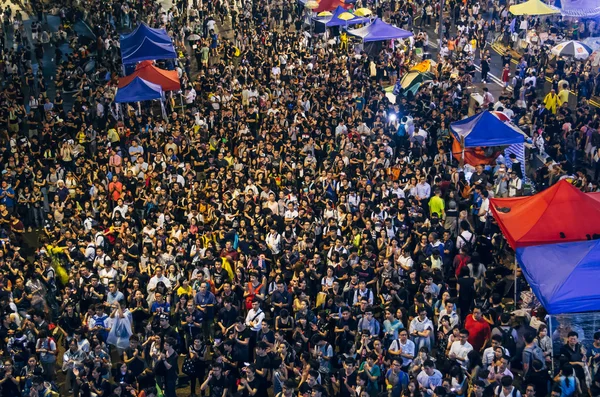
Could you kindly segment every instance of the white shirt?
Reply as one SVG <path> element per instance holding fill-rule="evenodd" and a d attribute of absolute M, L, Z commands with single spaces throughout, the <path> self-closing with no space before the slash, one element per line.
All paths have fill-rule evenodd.
<path fill-rule="evenodd" d="M 254 309 L 250 309 L 247 314 L 245 321 L 246 326 L 250 327 L 252 331 L 260 331 L 262 328 L 262 320 L 264 319 L 265 315 L 263 311 L 259 308 L 256 312 Z M 251 326 L 250 322 L 254 322 L 256 324 L 253 326 Z"/>
<path fill-rule="evenodd" d="M 474 243 L 473 234 L 469 231 L 463 231 L 457 239 L 456 245 L 457 249 L 459 249 L 463 247 L 466 243 L 467 242 Z"/>
<path fill-rule="evenodd" d="M 480 210 L 479 212 L 484 214 L 481 216 L 479 216 L 480 223 L 481 222 L 485 222 L 487 218 L 489 210 L 489 199 L 485 198 L 484 198 L 481 205 Z"/>
<path fill-rule="evenodd" d="M 461 363 L 462 366 L 466 366 L 468 361 L 467 356 L 469 352 L 473 350 L 472 346 L 468 341 L 461 345 L 461 341 L 456 341 L 452 343 L 450 350 L 450 354 L 455 353 L 456 357 Z"/>
<path fill-rule="evenodd" d="M 406 343 L 402 343 L 399 339 L 395 339 L 391 344 L 389 348 L 390 351 L 396 352 L 400 350 L 402 351 L 402 354 L 412 355 L 414 358 L 415 354 L 415 344 L 409 339 L 407 339 Z M 407 358 L 401 355 L 402 359 L 402 366 L 408 366 L 414 360 L 411 358 Z"/>
<path fill-rule="evenodd" d="M 439 316 L 438 322 L 441 322 L 441 320 L 444 316 L 448 316 L 450 320 L 450 326 L 453 327 L 457 326 L 460 322 L 460 318 L 459 317 L 455 311 L 450 312 L 452 313 L 447 313 L 446 309 L 445 308 L 440 311 Z"/>
<path fill-rule="evenodd" d="M 279 233 L 275 232 L 277 233 L 269 233 L 266 238 L 266 242 L 267 246 L 271 249 L 272 253 L 276 255 L 280 252 L 281 241 L 281 237 Z"/>

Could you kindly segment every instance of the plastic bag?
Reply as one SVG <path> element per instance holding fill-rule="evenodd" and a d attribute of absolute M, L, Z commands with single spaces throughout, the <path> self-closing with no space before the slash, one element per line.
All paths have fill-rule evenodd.
<path fill-rule="evenodd" d="M 125 349 L 129 347 L 129 339 L 133 333 L 131 327 L 131 322 L 127 315 L 122 318 L 115 316 L 114 323 L 108 335 L 107 339 L 107 343 L 121 349 Z"/>

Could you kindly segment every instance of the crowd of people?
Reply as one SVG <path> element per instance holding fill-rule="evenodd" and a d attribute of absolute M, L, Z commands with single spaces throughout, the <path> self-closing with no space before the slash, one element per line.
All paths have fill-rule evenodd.
<path fill-rule="evenodd" d="M 599 149 L 597 113 L 582 96 L 575 111 L 566 103 L 548 110 L 539 74 L 544 72 L 544 59 L 527 54 L 515 69 L 507 63 L 513 78 L 497 100 L 485 89 L 483 105 L 469 109 L 469 86 L 477 79 L 474 61 L 489 62 L 489 48 L 471 43 L 487 33 L 478 2 L 449 6 L 455 20 L 446 26 L 433 82 L 413 93 L 400 93 L 393 104 L 384 92 L 417 61 L 415 47 L 427 48 L 429 37 L 421 31 L 414 41 L 372 54 L 330 44 L 321 36 L 303 33 L 306 9 L 300 4 L 268 2 L 180 2 L 167 9 L 155 2 L 91 1 L 55 7 L 62 21 L 57 32 L 48 32 L 46 3 L 30 2 L 32 36 L 10 9 L 3 14 L 1 118 L 0 255 L 0 395 L 42 397 L 65 395 L 80 397 L 207 395 L 211 397 L 242 396 L 385 396 L 564 397 L 599 394 L 600 333 L 594 335 L 594 345 L 582 346 L 575 330 L 554 350 L 544 310 L 532 297 L 524 278 L 512 276 L 514 259 L 490 213 L 490 198 L 523 196 L 526 178 L 516 157 L 499 157 L 496 166 L 473 168 L 454 159 L 448 124 L 484 108 L 502 111 L 533 138 L 532 152 L 549 158 L 531 177 L 538 190 L 544 189 L 568 174 L 583 191 L 597 190 Z M 117 112 L 112 100 L 120 67 L 117 35 L 142 21 L 167 28 L 182 56 L 159 65 L 178 70 L 184 95 L 171 98 L 167 118 L 149 102 Z M 417 30 L 413 17 L 422 12 L 422 25 L 435 22 L 434 5 L 392 1 L 368 5 L 380 16 Z M 97 44 L 75 34 L 74 23 L 83 17 L 97 36 Z M 56 75 L 45 79 L 41 64 L 45 51 L 55 51 Z M 62 54 L 58 44 L 67 40 L 74 51 Z M 95 53 L 96 72 L 86 70 Z M 37 57 L 39 75 L 31 71 Z M 227 39 L 225 25 L 234 31 Z"/>

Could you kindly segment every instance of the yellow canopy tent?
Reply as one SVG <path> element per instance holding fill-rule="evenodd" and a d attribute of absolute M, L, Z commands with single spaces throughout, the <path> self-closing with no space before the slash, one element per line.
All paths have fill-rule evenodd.
<path fill-rule="evenodd" d="M 529 0 L 527 2 L 511 6 L 509 10 L 513 15 L 542 15 L 559 14 L 561 11 L 544 3 L 540 0 Z"/>

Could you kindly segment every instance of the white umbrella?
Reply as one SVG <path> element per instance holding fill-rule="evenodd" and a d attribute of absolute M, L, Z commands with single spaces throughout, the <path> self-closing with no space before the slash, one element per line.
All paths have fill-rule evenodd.
<path fill-rule="evenodd" d="M 580 42 L 576 41 L 567 41 L 556 45 L 558 46 L 553 47 L 551 51 L 553 55 L 559 56 L 570 57 L 575 59 L 582 60 L 586 59 L 590 56 L 593 51 L 590 47 Z"/>
<path fill-rule="evenodd" d="M 197 34 L 193 34 L 187 37 L 189 38 L 186 38 L 190 41 L 200 40 L 202 38 Z"/>

